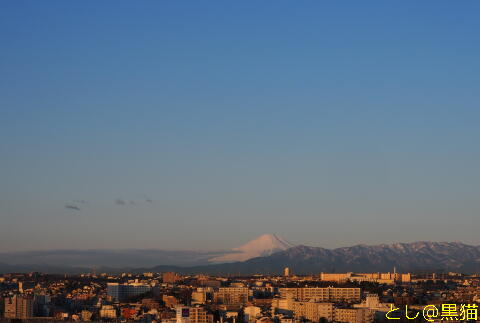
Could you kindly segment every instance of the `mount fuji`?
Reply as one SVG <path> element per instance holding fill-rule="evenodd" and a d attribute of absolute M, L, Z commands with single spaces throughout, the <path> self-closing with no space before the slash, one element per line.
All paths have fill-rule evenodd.
<path fill-rule="evenodd" d="M 85 272 L 94 267 L 115 270 L 119 268 L 131 268 L 132 263 L 141 268 L 150 268 L 154 266 L 170 266 L 189 267 L 204 266 L 245 261 L 258 257 L 267 257 L 277 252 L 284 251 L 295 246 L 273 234 L 265 234 L 237 248 L 229 250 L 176 250 L 154 249 L 98 249 L 88 250 L 78 249 L 40 250 L 12 252 L 0 252 L 0 272 L 29 272 L 34 271 L 59 273 L 66 272 Z M 174 270 L 172 267 L 167 270 Z"/>
<path fill-rule="evenodd" d="M 257 257 L 264 257 L 269 256 L 277 252 L 286 250 L 295 246 L 274 234 L 264 234 L 256 238 L 239 247 L 232 249 L 232 252 L 209 259 L 210 262 L 217 263 L 225 263 L 230 262 L 245 261 Z"/>

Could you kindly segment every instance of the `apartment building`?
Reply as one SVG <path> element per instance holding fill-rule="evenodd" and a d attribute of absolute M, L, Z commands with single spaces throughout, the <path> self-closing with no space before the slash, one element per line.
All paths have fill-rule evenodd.
<path fill-rule="evenodd" d="M 33 317 L 33 313 L 34 303 L 33 298 L 28 296 L 15 295 L 15 296 L 9 298 L 5 298 L 4 302 L 5 310 L 4 314 L 5 318 L 24 319 Z"/>
<path fill-rule="evenodd" d="M 279 291 L 282 298 L 291 298 L 295 299 L 299 301 L 304 301 L 315 300 L 321 302 L 359 302 L 361 299 L 361 288 L 342 288 L 328 287 L 324 288 L 316 287 L 305 287 L 303 288 L 280 288 Z"/>
<path fill-rule="evenodd" d="M 216 303 L 223 304 L 231 305 L 236 304 L 244 304 L 248 302 L 250 297 L 252 293 L 248 287 L 221 287 L 218 291 L 214 293 L 214 300 Z"/>
<path fill-rule="evenodd" d="M 301 318 L 309 320 L 313 322 L 319 322 L 320 319 L 323 318 L 327 319 L 328 321 L 332 321 L 334 316 L 334 308 L 333 303 L 319 303 L 311 301 L 312 302 L 293 302 L 293 307 L 294 317 L 301 319 Z"/>

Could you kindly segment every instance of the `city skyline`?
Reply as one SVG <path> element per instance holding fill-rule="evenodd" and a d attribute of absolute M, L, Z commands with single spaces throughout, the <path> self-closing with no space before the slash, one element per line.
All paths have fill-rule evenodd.
<path fill-rule="evenodd" d="M 84 2 L 14 1 L 0 4 L 0 180 L 0 252 L 60 249 L 230 249 L 264 233 L 275 233 L 293 243 L 332 248 L 363 244 L 423 241 L 457 241 L 478 246 L 480 162 L 480 111 L 478 107 L 480 88 L 479 2 L 454 3 L 445 1 L 306 3 L 277 2 L 205 3 L 151 2 L 140 4 L 123 1 Z"/>

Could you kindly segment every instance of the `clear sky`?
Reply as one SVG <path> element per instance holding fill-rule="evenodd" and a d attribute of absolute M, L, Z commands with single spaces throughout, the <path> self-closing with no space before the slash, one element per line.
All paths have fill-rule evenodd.
<path fill-rule="evenodd" d="M 480 244 L 478 230 L 480 223 L 480 108 L 480 1 L 22 1 L 2 1 L 0 9 L 0 251 L 69 248 L 124 248 L 219 249 L 234 247 L 262 233 L 275 233 L 292 242 L 327 247 L 423 240 L 452 241 Z"/>

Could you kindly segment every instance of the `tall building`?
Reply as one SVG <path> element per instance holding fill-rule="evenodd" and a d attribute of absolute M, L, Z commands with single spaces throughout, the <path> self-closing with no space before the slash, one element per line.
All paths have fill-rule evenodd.
<path fill-rule="evenodd" d="M 4 316 L 3 313 L 4 315 L 5 304 L 5 300 L 1 295 L 0 297 L 0 318 Z"/>
<path fill-rule="evenodd" d="M 380 300 L 379 296 L 376 294 L 367 294 L 365 299 L 362 303 L 353 305 L 353 308 L 361 308 L 370 310 L 374 312 L 377 319 L 379 320 L 383 319 L 390 310 L 392 304 L 390 303 L 381 303 Z"/>
<path fill-rule="evenodd" d="M 146 293 L 151 291 L 151 286 L 146 284 L 138 283 L 123 284 L 115 283 L 107 283 L 107 294 L 112 297 L 113 300 L 119 302 L 127 301 L 129 298 Z"/>
<path fill-rule="evenodd" d="M 166 307 L 168 307 L 172 308 L 176 307 L 179 303 L 176 297 L 171 295 L 163 295 L 162 297 L 162 301 L 164 302 Z"/>
<path fill-rule="evenodd" d="M 349 280 L 352 275 L 352 273 L 323 273 L 323 271 L 320 275 L 320 280 L 324 281 L 339 282 L 345 282 Z"/>
<path fill-rule="evenodd" d="M 35 286 L 35 282 L 31 281 L 20 281 L 22 282 L 18 282 L 18 289 L 20 293 L 23 293 L 34 288 Z"/>
<path fill-rule="evenodd" d="M 285 267 L 284 270 L 284 275 L 285 277 L 289 277 L 290 275 L 290 269 L 289 267 Z"/>
<path fill-rule="evenodd" d="M 333 321 L 334 308 L 333 303 L 328 303 L 306 302 L 293 302 L 293 310 L 295 318 L 301 318 L 309 320 L 313 322 L 319 322 L 321 318 L 325 318 L 329 321 Z"/>
<path fill-rule="evenodd" d="M 178 306 L 176 309 L 176 323 L 213 323 L 213 314 L 208 313 L 206 309 L 202 307 L 198 306 L 193 307 L 185 306 Z"/>
<path fill-rule="evenodd" d="M 262 312 L 261 313 L 261 308 L 257 306 L 246 306 L 243 311 L 244 311 L 244 322 L 255 322 L 257 318 L 258 318 L 261 316 Z"/>
<path fill-rule="evenodd" d="M 274 314 L 279 310 L 280 313 L 286 314 L 285 310 L 286 311 L 293 311 L 293 304 L 294 300 L 290 297 L 286 298 L 276 298 L 272 299 L 271 306 L 272 313 Z"/>
<path fill-rule="evenodd" d="M 173 283 L 177 282 L 181 278 L 177 273 L 173 272 L 166 272 L 162 274 L 162 279 L 164 283 Z"/>
<path fill-rule="evenodd" d="M 217 303 L 229 305 L 240 304 L 244 304 L 248 302 L 250 297 L 252 293 L 248 287 L 221 287 L 218 291 L 214 293 L 214 301 Z"/>
<path fill-rule="evenodd" d="M 375 311 L 370 309 L 362 308 L 335 308 L 334 313 L 333 322 L 356 323 L 369 323 L 374 321 L 374 317 Z"/>
<path fill-rule="evenodd" d="M 192 304 L 204 304 L 206 303 L 207 295 L 206 291 L 202 288 L 198 288 L 197 290 L 192 292 L 191 299 Z"/>
<path fill-rule="evenodd" d="M 299 301 L 304 301 L 315 300 L 321 302 L 359 302 L 361 299 L 361 288 L 342 288 L 328 287 L 324 288 L 314 287 L 305 287 L 303 288 L 280 288 L 279 290 L 282 298 L 291 298 L 295 299 Z"/>
<path fill-rule="evenodd" d="M 84 321 L 90 321 L 93 314 L 91 311 L 86 310 L 82 310 L 81 313 L 81 319 Z"/>
<path fill-rule="evenodd" d="M 33 298 L 26 296 L 16 295 L 10 298 L 7 298 L 4 300 L 5 304 L 5 311 L 4 316 L 7 318 L 24 319 L 33 317 L 33 309 L 34 305 Z"/>
<path fill-rule="evenodd" d="M 342 282 L 348 281 L 367 282 L 375 282 L 384 284 L 405 283 L 411 283 L 411 274 L 409 273 L 403 274 L 397 273 L 395 267 L 393 273 L 354 273 L 350 272 L 346 273 L 321 273 L 319 278 L 323 281 Z"/>
<path fill-rule="evenodd" d="M 198 279 L 199 285 L 206 287 L 218 288 L 221 286 L 221 282 L 219 280 L 211 279 Z"/>
<path fill-rule="evenodd" d="M 117 318 L 117 311 L 115 307 L 111 305 L 105 305 L 103 306 L 102 306 L 99 312 L 100 317 L 102 318 L 106 318 L 113 319 Z"/>

